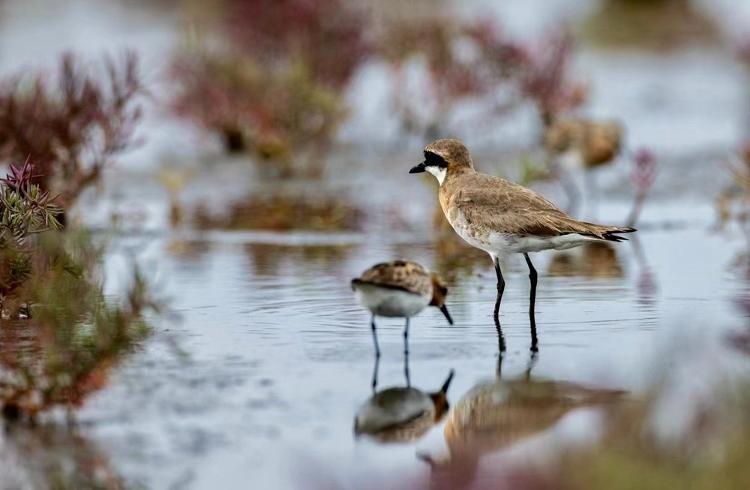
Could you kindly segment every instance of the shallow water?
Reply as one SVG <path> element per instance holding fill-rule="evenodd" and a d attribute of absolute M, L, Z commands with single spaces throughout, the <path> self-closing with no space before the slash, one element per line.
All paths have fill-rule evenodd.
<path fill-rule="evenodd" d="M 301 487 L 310 475 L 339 482 L 345 486 L 376 486 L 395 478 L 427 479 L 430 467 L 417 458 L 417 452 L 440 455 L 446 451 L 440 423 L 418 441 L 383 447 L 353 433 L 354 414 L 370 395 L 374 359 L 367 314 L 355 304 L 348 280 L 379 259 L 404 256 L 431 266 L 439 261 L 429 237 L 391 240 L 386 236 L 348 234 L 342 237 L 304 234 L 306 245 L 270 244 L 272 234 L 222 232 L 204 236 L 131 237 L 114 241 L 123 248 L 141 248 L 141 259 L 154 265 L 158 280 L 182 319 L 151 342 L 120 371 L 109 389 L 95 396 L 78 416 L 89 437 L 102 445 L 124 477 L 154 488 L 180 487 L 211 488 L 219 481 L 235 489 L 251 482 L 262 486 Z M 704 356 L 734 358 L 725 337 L 743 323 L 742 313 L 731 304 L 746 284 L 733 270 L 732 262 L 746 245 L 740 233 L 711 231 L 712 208 L 692 205 L 692 218 L 675 226 L 668 207 L 662 208 L 663 221 L 644 221 L 639 235 L 640 259 L 636 242 L 620 243 L 608 250 L 579 250 L 534 254 L 540 277 L 537 304 L 540 351 L 532 369 L 532 377 L 638 393 L 651 385 L 660 360 L 681 363 L 692 345 L 702 346 L 694 364 L 703 367 Z M 448 326 L 438 310 L 424 312 L 412 321 L 409 363 L 411 385 L 429 392 L 437 390 L 451 369 L 456 373 L 447 398 L 453 405 L 478 382 L 495 377 L 497 340 L 491 316 L 494 303 L 494 278 L 489 259 L 477 263 L 475 272 L 460 271 L 450 283 L 449 303 L 456 325 Z M 514 379 L 529 367 L 528 282 L 523 262 L 510 261 L 501 319 L 509 347 L 502 366 L 503 378 Z M 378 334 L 383 356 L 379 365 L 378 389 L 405 384 L 400 320 L 379 320 Z M 705 380 L 721 374 L 723 361 L 700 371 Z M 583 434 L 590 433 L 592 421 L 583 414 L 575 424 Z M 169 334 L 188 357 L 177 356 L 164 339 Z M 599 212 L 604 215 L 622 215 L 626 207 L 608 206 Z M 316 238 L 339 245 L 313 245 Z"/>
<path fill-rule="evenodd" d="M 497 381 L 497 337 L 492 318 L 496 282 L 488 257 L 455 264 L 431 228 L 436 188 L 404 173 L 420 156 L 421 142 L 405 141 L 392 151 L 394 120 L 387 120 L 376 68 L 352 92 L 376 94 L 360 101 L 343 140 L 361 145 L 347 148 L 331 156 L 331 178 L 323 189 L 309 182 L 271 183 L 243 160 L 219 161 L 208 143 L 182 128 L 175 130 L 158 109 L 148 114 L 146 146 L 128 156 L 109 178 L 106 191 L 78 212 L 107 236 L 113 214 L 125 224 L 112 238 L 107 263 L 110 292 L 117 292 L 119 273 L 135 256 L 181 319 L 156 321 L 156 335 L 114 375 L 110 387 L 95 395 L 77 415 L 78 428 L 0 434 L 0 474 L 17 473 L 18 488 L 34 488 L 37 461 L 80 457 L 136 486 L 155 488 L 391 488 L 428 484 L 432 471 L 419 455 L 441 462 L 452 449 L 445 427 L 482 389 L 501 393 L 531 370 L 531 389 L 553 386 L 547 405 L 553 408 L 588 389 L 624 391 L 635 397 L 658 381 L 668 382 L 666 410 L 675 431 L 704 389 L 736 371 L 740 362 L 726 339 L 747 324 L 735 302 L 748 288 L 746 237 L 737 229 L 716 230 L 712 200 L 728 179 L 720 163 L 744 129 L 746 81 L 730 57 L 704 52 L 679 53 L 668 61 L 649 54 L 584 53 L 579 61 L 595 87 L 616 87 L 593 92 L 588 112 L 603 117 L 620 116 L 628 126 L 628 149 L 646 144 L 656 149 L 660 173 L 639 225 L 637 240 L 606 247 L 533 254 L 540 277 L 536 307 L 541 350 L 534 359 L 529 352 L 527 271 L 519 258 L 506 264 L 506 286 L 501 320 L 509 349 L 502 362 L 502 383 Z M 416 260 L 450 278 L 448 303 L 456 324 L 451 328 L 437 310 L 425 311 L 411 322 L 409 369 L 411 385 L 428 393 L 438 389 L 452 368 L 456 374 L 446 396 L 453 410 L 418 440 L 385 446 L 353 434 L 355 413 L 372 394 L 374 359 L 368 314 L 356 305 L 348 281 L 375 262 L 399 257 Z M 147 74 L 158 80 L 161 59 L 177 39 L 170 9 L 152 17 L 124 7 L 92 8 L 89 0 L 77 0 L 53 30 L 23 2 L 6 1 L 7 16 L 0 28 L 0 69 L 15 68 L 33 58 L 49 63 L 62 48 L 75 47 L 88 53 L 129 44 L 144 53 Z M 176 160 L 194 174 L 180 199 L 189 214 L 200 204 L 220 214 L 242 196 L 277 190 L 314 195 L 340 194 L 365 213 L 361 229 L 337 233 L 204 230 L 167 227 L 167 197 L 152 174 L 155 167 Z M 600 421 L 585 402 L 551 414 L 527 410 L 522 437 L 509 434 L 505 442 L 492 440 L 483 464 L 494 467 L 548 457 L 551 448 L 596 436 Z M 476 163 L 486 171 L 513 176 L 519 172 L 517 146 L 527 146 L 536 136 L 523 119 L 512 118 L 494 130 L 477 136 Z M 599 204 L 586 203 L 578 216 L 619 224 L 629 211 L 628 161 L 598 173 Z M 378 320 L 381 351 L 377 389 L 405 385 L 401 320 Z M 534 2 L 519 2 L 508 13 L 512 30 L 527 31 L 525 22 L 540 23 Z M 537 188 L 556 202 L 565 202 L 557 186 L 542 184 Z M 475 257 L 467 248 L 460 257 Z"/>

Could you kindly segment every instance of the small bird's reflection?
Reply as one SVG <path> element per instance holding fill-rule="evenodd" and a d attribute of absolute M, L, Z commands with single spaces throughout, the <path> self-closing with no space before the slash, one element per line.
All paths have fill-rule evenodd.
<path fill-rule="evenodd" d="M 417 440 L 442 419 L 449 407 L 447 393 L 455 372 L 450 371 L 445 381 L 438 391 L 431 393 L 427 393 L 410 385 L 407 380 L 407 386 L 401 387 L 392 387 L 377 392 L 377 372 L 378 360 L 373 376 L 373 395 L 364 402 L 355 415 L 354 426 L 355 437 L 365 435 L 381 443 L 404 442 Z"/>
<path fill-rule="evenodd" d="M 532 354 L 528 367 L 524 375 L 515 379 L 501 380 L 502 357 L 498 362 L 496 379 L 475 385 L 458 401 L 447 417 L 444 432 L 448 453 L 439 457 L 422 454 L 418 456 L 430 464 L 439 483 L 445 483 L 453 487 L 458 487 L 472 481 L 480 459 L 483 455 L 501 450 L 523 439 L 551 428 L 573 409 L 612 403 L 620 399 L 624 393 L 618 390 L 589 388 L 575 383 L 533 378 L 530 373 L 536 361 L 536 354 Z"/>

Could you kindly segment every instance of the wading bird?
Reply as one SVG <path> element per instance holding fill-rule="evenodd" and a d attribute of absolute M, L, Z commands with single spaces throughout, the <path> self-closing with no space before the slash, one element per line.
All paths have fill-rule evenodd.
<path fill-rule="evenodd" d="M 537 274 L 528 253 L 551 249 L 561 250 L 574 247 L 590 241 L 620 241 L 626 239 L 617 234 L 635 232 L 634 228 L 601 225 L 576 220 L 559 209 L 536 192 L 501 178 L 480 173 L 474 169 L 470 153 L 463 143 L 455 139 L 440 139 L 428 145 L 424 150 L 425 161 L 413 167 L 409 173 L 429 172 L 436 177 L 440 185 L 439 200 L 445 216 L 457 234 L 469 244 L 488 253 L 492 259 L 497 277 L 497 296 L 494 313 L 500 351 L 505 352 L 505 343 L 499 320 L 499 310 L 505 284 L 499 261 L 510 254 L 519 253 L 523 255 L 528 266 L 531 285 L 529 315 L 532 341 L 531 350 L 537 351 L 537 338 L 535 316 Z"/>
<path fill-rule="evenodd" d="M 381 356 L 377 338 L 375 316 L 406 318 L 404 334 L 404 353 L 408 356 L 408 334 L 411 317 L 416 315 L 428 306 L 438 307 L 452 326 L 453 321 L 445 304 L 445 299 L 448 289 L 437 273 L 428 271 L 419 264 L 411 261 L 396 260 L 389 262 L 376 264 L 351 281 L 352 288 L 355 292 L 358 302 L 372 313 L 371 325 L 376 357 Z"/>
<path fill-rule="evenodd" d="M 543 136 L 543 146 L 552 160 L 550 165 L 559 178 L 569 198 L 568 210 L 575 209 L 580 199 L 581 194 L 567 171 L 574 168 L 583 168 L 587 195 L 593 195 L 596 191 L 592 176 L 590 172 L 613 161 L 620 152 L 623 128 L 617 121 L 595 121 L 579 118 L 558 118 L 549 123 L 545 128 Z"/>

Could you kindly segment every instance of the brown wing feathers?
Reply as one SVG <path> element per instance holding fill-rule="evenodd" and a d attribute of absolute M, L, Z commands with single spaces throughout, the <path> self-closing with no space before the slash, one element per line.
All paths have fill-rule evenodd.
<path fill-rule="evenodd" d="M 628 238 L 617 235 L 623 233 L 631 233 L 636 231 L 636 228 L 626 227 L 619 227 L 600 225 L 584 222 L 577 222 L 581 225 L 583 225 L 590 229 L 590 231 L 582 231 L 574 232 L 585 236 L 589 236 L 609 241 L 613 241 L 617 242 L 625 240 Z"/>
<path fill-rule="evenodd" d="M 468 222 L 486 230 L 517 235 L 556 236 L 575 233 L 611 241 L 619 241 L 627 239 L 616 234 L 635 232 L 634 228 L 600 225 L 576 220 L 557 208 L 553 204 L 534 192 L 521 186 L 500 178 L 477 173 L 471 173 L 458 178 L 456 183 L 459 190 L 453 194 L 450 188 L 440 189 L 451 194 L 448 204 L 452 204 Z"/>
<path fill-rule="evenodd" d="M 429 294 L 431 287 L 430 277 L 428 273 L 421 265 L 414 262 L 399 260 L 390 262 L 379 263 L 368 269 L 358 278 L 352 280 L 352 285 L 363 284 L 369 284 L 387 288 L 403 290 L 417 294 Z"/>

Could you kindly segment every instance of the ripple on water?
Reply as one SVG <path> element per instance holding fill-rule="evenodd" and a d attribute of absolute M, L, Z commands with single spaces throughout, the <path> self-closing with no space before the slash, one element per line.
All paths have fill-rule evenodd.
<path fill-rule="evenodd" d="M 208 247 L 194 267 L 183 256 L 165 256 L 162 266 L 167 270 L 183 322 L 175 328 L 190 358 L 180 363 L 155 341 L 128 363 L 105 396 L 98 396 L 83 414 L 107 441 L 106 448 L 125 458 L 124 466 L 153 476 L 155 483 L 173 477 L 191 464 L 225 463 L 227 453 L 258 455 L 252 467 L 262 469 L 292 448 L 319 453 L 325 464 L 335 465 L 357 453 L 382 469 L 417 465 L 414 446 L 400 454 L 353 440 L 352 425 L 355 409 L 370 395 L 374 360 L 368 313 L 356 305 L 348 282 L 374 261 L 406 254 L 430 267 L 435 245 L 428 242 L 409 244 L 368 243 L 346 246 L 306 246 L 217 242 Z M 693 247 L 698 230 L 688 227 L 669 232 L 647 231 L 640 236 L 655 287 L 640 292 L 639 279 L 642 267 L 630 246 L 616 248 L 623 275 L 593 278 L 590 270 L 568 269 L 567 276 L 548 273 L 555 254 L 537 254 L 534 261 L 541 273 L 536 308 L 541 351 L 534 371 L 541 377 L 612 389 L 637 389 L 642 386 L 643 358 L 659 344 L 680 337 L 682 320 L 730 326 L 743 314 L 729 304 L 724 266 L 734 253 L 722 238 L 713 239 L 716 252 L 707 256 L 701 247 Z M 480 380 L 495 376 L 498 337 L 491 317 L 495 299 L 494 277 L 487 262 L 476 265 L 478 273 L 462 272 L 451 279 L 448 301 L 456 324 L 449 327 L 438 310 L 428 309 L 411 321 L 408 366 L 412 383 L 418 387 L 439 386 L 449 368 L 457 373 L 448 397 L 454 403 Z M 522 373 L 529 361 L 528 279 L 522 263 L 510 261 L 500 319 L 508 346 L 503 370 L 510 375 Z M 379 381 L 383 387 L 404 385 L 403 319 L 377 319 L 381 351 Z M 150 458 L 134 458 L 131 439 L 136 423 Z M 689 282 L 681 272 L 685 262 L 695 263 L 702 282 Z M 423 437 L 440 439 L 442 427 L 438 424 Z M 721 336 L 719 327 L 703 330 L 703 335 Z"/>

